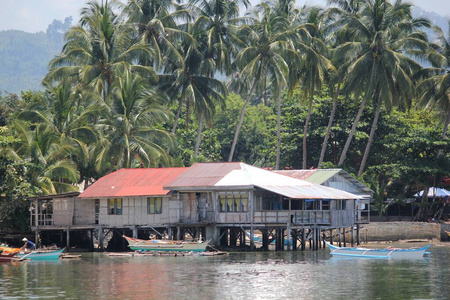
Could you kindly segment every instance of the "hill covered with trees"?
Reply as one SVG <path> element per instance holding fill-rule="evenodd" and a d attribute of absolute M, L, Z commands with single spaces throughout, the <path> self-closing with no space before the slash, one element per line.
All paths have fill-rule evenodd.
<path fill-rule="evenodd" d="M 0 92 L 15 93 L 20 94 L 21 91 L 34 90 L 43 90 L 41 82 L 48 70 L 48 64 L 51 59 L 62 50 L 63 42 L 63 36 L 70 26 L 72 21 L 72 17 L 67 17 L 64 22 L 55 20 L 49 26 L 46 32 L 30 33 L 17 30 L 0 31 Z"/>

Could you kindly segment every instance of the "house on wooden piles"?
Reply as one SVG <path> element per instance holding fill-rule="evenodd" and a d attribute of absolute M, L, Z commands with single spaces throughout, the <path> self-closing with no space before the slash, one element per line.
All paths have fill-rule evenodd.
<path fill-rule="evenodd" d="M 33 210 L 35 222 L 33 228 L 36 232 L 55 230 L 66 231 L 67 244 L 70 239 L 70 233 L 79 228 L 90 232 L 91 239 L 98 238 L 100 248 L 106 235 L 113 238 L 108 243 L 126 243 L 121 237 L 123 233 L 138 238 L 147 238 L 151 235 L 173 239 L 197 238 L 210 239 L 212 244 L 226 246 L 245 245 L 248 240 L 253 247 L 255 230 L 262 234 L 263 248 L 267 248 L 272 239 L 276 239 L 277 249 L 283 250 L 283 239 L 288 238 L 300 241 L 293 243 L 293 249 L 299 244 L 303 250 L 308 240 L 315 250 L 320 246 L 324 235 L 336 236 L 333 231 L 340 233 L 347 228 L 353 229 L 358 222 L 360 208 L 357 204 L 361 197 L 351 193 L 286 176 L 238 162 L 231 163 L 197 163 L 188 168 L 132 169 L 122 169 L 101 178 L 76 197 L 67 200 L 67 207 L 54 198 L 52 216 L 43 217 L 41 208 Z M 35 207 L 41 207 L 44 202 L 36 198 Z M 45 219 L 53 219 L 52 224 L 41 223 Z"/>
<path fill-rule="evenodd" d="M 332 231 L 343 232 L 349 227 L 353 233 L 354 226 L 358 224 L 359 208 L 356 203 L 362 197 L 344 191 L 320 185 L 278 174 L 242 163 L 196 163 L 169 183 L 165 188 L 182 194 L 195 192 L 199 199 L 197 203 L 199 212 L 207 210 L 206 216 L 210 225 L 206 227 L 206 237 L 212 239 L 217 244 L 234 246 L 239 242 L 240 246 L 246 243 L 246 232 L 250 231 L 250 243 L 253 247 L 254 230 L 262 232 L 263 248 L 267 248 L 270 238 L 274 238 L 278 244 L 277 249 L 283 250 L 283 238 L 291 236 L 294 240 L 299 239 L 303 250 L 307 240 L 311 240 L 313 247 L 317 250 L 324 233 L 329 231 L 331 237 L 335 236 Z M 359 231 L 357 226 L 357 235 L 359 238 Z M 292 246 L 297 247 L 295 241 Z"/>

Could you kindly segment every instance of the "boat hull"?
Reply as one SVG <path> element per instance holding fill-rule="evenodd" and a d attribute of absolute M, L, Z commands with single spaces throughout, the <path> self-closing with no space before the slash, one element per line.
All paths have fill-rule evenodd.
<path fill-rule="evenodd" d="M 0 254 L 0 262 L 10 262 L 16 258 L 17 252 L 15 253 L 10 253 L 4 254 Z"/>
<path fill-rule="evenodd" d="M 400 249 L 396 248 L 376 249 L 364 248 L 354 247 L 356 248 L 339 247 L 332 245 L 327 242 L 326 244 L 330 250 L 330 254 L 334 256 L 347 257 L 377 258 L 384 259 L 416 259 L 423 258 L 427 250 L 431 245 L 420 248 Z"/>
<path fill-rule="evenodd" d="M 26 254 L 19 254 L 17 257 L 21 259 L 27 259 L 35 261 L 54 261 L 58 260 L 60 256 L 61 256 L 65 249 L 64 247 L 63 249 L 51 251 L 39 251 L 33 252 Z"/>
<path fill-rule="evenodd" d="M 176 241 L 154 240 L 146 240 L 136 239 L 124 236 L 128 243 L 128 247 L 132 250 L 139 251 L 161 251 L 170 252 L 174 251 L 179 252 L 205 252 L 209 241 L 201 242 L 194 242 Z"/>

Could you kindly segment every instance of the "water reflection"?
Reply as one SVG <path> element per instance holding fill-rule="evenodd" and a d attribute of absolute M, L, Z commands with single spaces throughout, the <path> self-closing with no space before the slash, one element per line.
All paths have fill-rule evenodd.
<path fill-rule="evenodd" d="M 447 265 L 450 254 L 450 248 L 442 247 L 432 247 L 430 258 L 421 260 L 332 259 L 327 250 L 298 252 L 270 253 L 232 253 L 226 256 L 204 257 L 191 256 L 179 257 L 109 257 L 101 253 L 83 253 L 80 260 L 65 260 L 54 263 L 40 262 L 4 263 L 0 264 L 0 299 L 196 299 L 321 299 L 332 297 L 336 299 L 447 299 L 450 274 Z"/>

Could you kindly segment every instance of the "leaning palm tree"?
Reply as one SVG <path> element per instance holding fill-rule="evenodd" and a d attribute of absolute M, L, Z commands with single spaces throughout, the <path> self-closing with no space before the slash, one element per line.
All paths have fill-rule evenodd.
<path fill-rule="evenodd" d="M 348 67 L 344 57 L 336 55 L 335 49 L 344 43 L 351 39 L 351 32 L 342 28 L 347 25 L 348 18 L 358 14 L 363 0 L 328 0 L 328 4 L 334 4 L 338 7 L 330 7 L 326 12 L 324 17 L 326 21 L 325 38 L 330 49 L 331 59 L 333 64 L 337 69 L 333 72 L 329 73 L 328 81 L 330 93 L 333 98 L 332 108 L 322 146 L 321 152 L 317 166 L 319 168 L 323 163 L 328 144 L 329 137 L 330 137 L 339 98 L 344 77 L 346 72 L 345 68 Z"/>
<path fill-rule="evenodd" d="M 310 118 L 314 101 L 314 95 L 316 90 L 321 88 L 321 86 L 329 72 L 335 72 L 334 67 L 328 57 L 328 50 L 324 42 L 323 30 L 324 22 L 323 24 L 324 17 L 323 10 L 317 7 L 309 7 L 302 10 L 303 18 L 303 22 L 302 26 L 309 28 L 308 32 L 310 36 L 308 46 L 307 48 L 303 47 L 301 55 L 302 57 L 300 64 L 294 65 L 294 76 L 296 76 L 297 82 L 294 86 L 301 82 L 306 95 L 309 96 L 309 104 L 303 134 L 303 141 L 302 145 L 303 149 L 303 158 L 302 163 L 303 169 L 307 169 L 307 138 Z"/>
<path fill-rule="evenodd" d="M 278 96 L 278 111 L 281 109 L 280 104 L 282 87 L 288 82 L 289 70 L 289 60 L 299 59 L 298 53 L 295 49 L 295 41 L 298 39 L 298 35 L 294 28 L 290 27 L 290 23 L 286 16 L 274 14 L 273 8 L 266 3 L 262 3 L 260 7 L 262 14 L 260 17 L 257 12 L 252 25 L 243 26 L 240 30 L 240 34 L 248 39 L 248 45 L 239 52 L 235 62 L 239 70 L 242 79 L 251 83 L 250 88 L 243 106 L 235 132 L 229 156 L 228 161 L 232 161 L 245 114 L 246 109 L 257 86 L 263 84 L 267 78 L 272 81 Z M 277 157 L 276 168 L 279 168 L 279 150 L 277 150 Z M 278 112 L 278 121 L 280 117 L 280 113 Z M 278 131 L 278 144 L 280 139 Z"/>
<path fill-rule="evenodd" d="M 419 29 L 430 26 L 428 21 L 421 19 L 412 19 L 411 6 L 399 0 L 392 4 L 387 0 L 375 0 L 365 2 L 361 11 L 361 17 L 351 16 L 349 24 L 353 29 L 354 41 L 342 45 L 339 49 L 339 54 L 345 56 L 348 60 L 348 72 L 345 80 L 347 89 L 360 94 L 364 94 L 362 107 L 365 102 L 372 98 L 375 110 L 374 117 L 365 151 L 358 172 L 358 176 L 362 176 L 374 137 L 378 121 L 383 103 L 389 106 L 396 105 L 403 105 L 402 101 L 412 95 L 414 87 L 411 77 L 422 67 L 410 57 L 424 55 L 428 45 L 426 34 Z M 340 164 L 344 160 L 341 155 Z"/>
<path fill-rule="evenodd" d="M 44 79 L 47 83 L 60 80 L 67 77 L 74 77 L 86 90 L 86 87 L 99 93 L 105 101 L 115 78 L 115 74 L 129 68 L 138 72 L 143 73 L 152 78 L 156 78 L 153 69 L 149 67 L 132 64 L 135 58 L 144 54 L 151 55 L 151 51 L 143 42 L 134 42 L 132 28 L 120 25 L 119 20 L 110 3 L 107 1 L 101 4 L 94 2 L 88 2 L 86 7 L 82 11 L 79 25 L 70 28 L 65 37 L 66 41 L 61 54 L 57 55 L 49 64 L 50 71 Z"/>
<path fill-rule="evenodd" d="M 165 150 L 167 146 L 171 146 L 172 140 L 171 135 L 157 125 L 168 121 L 168 114 L 164 109 L 162 105 L 165 101 L 163 94 L 157 93 L 149 87 L 148 83 L 144 78 L 127 71 L 118 76 L 112 88 L 108 105 L 103 113 L 103 118 L 98 122 L 97 129 L 102 135 L 92 152 L 96 162 L 96 171 L 101 172 L 108 170 L 113 170 L 124 167 L 130 168 L 134 162 L 141 163 L 147 167 L 161 164 L 170 165 L 170 160 Z"/>

